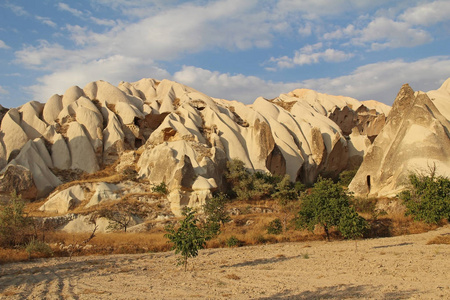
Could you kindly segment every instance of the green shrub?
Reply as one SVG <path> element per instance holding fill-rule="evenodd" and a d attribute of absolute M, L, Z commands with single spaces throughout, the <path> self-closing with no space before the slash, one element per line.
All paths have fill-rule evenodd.
<path fill-rule="evenodd" d="M 222 193 L 218 193 L 211 198 L 206 200 L 204 207 L 203 205 L 203 210 L 206 216 L 207 221 L 216 223 L 220 224 L 224 224 L 231 221 L 229 214 L 225 206 L 229 201 L 226 195 Z"/>
<path fill-rule="evenodd" d="M 53 255 L 53 251 L 47 243 L 40 241 L 36 239 L 33 239 L 27 244 L 25 249 L 28 254 L 30 258 L 33 253 L 38 253 L 44 255 L 45 257 L 49 257 Z"/>
<path fill-rule="evenodd" d="M 356 211 L 363 213 L 374 214 L 376 210 L 377 199 L 375 198 L 354 198 L 352 202 L 354 207 Z"/>
<path fill-rule="evenodd" d="M 344 186 L 347 187 L 348 187 L 351 182 L 356 174 L 358 170 L 356 169 L 352 170 L 346 170 L 340 173 L 339 176 L 339 183 Z"/>
<path fill-rule="evenodd" d="M 268 241 L 267 240 L 262 234 L 259 234 L 255 236 L 254 235 L 254 239 L 257 244 L 264 244 Z"/>
<path fill-rule="evenodd" d="M 195 211 L 186 206 L 182 213 L 185 218 L 181 220 L 179 228 L 175 229 L 174 225 L 170 224 L 165 227 L 166 232 L 165 237 L 169 239 L 169 242 L 173 243 L 172 250 L 175 250 L 175 254 L 181 254 L 181 256 L 178 260 L 178 265 L 184 265 L 185 272 L 187 269 L 188 258 L 193 258 L 197 256 L 199 250 L 205 248 L 206 242 L 218 234 L 218 231 L 214 232 L 211 229 L 211 224 L 203 224 L 203 226 L 199 225 L 199 220 L 195 215 Z"/>
<path fill-rule="evenodd" d="M 251 174 L 245 167 L 245 163 L 238 159 L 233 159 L 227 162 L 227 172 L 225 175 L 231 187 L 233 192 L 238 200 L 263 199 L 272 195 L 275 191 L 275 185 L 282 179 L 278 176 L 275 176 L 269 173 L 257 172 Z"/>
<path fill-rule="evenodd" d="M 302 198 L 301 208 L 296 219 L 297 228 L 306 228 L 311 231 L 314 231 L 316 225 L 322 226 L 324 229 L 328 240 L 330 240 L 329 229 L 336 226 L 338 230 L 345 228 L 345 232 L 350 236 L 352 231 L 357 232 L 361 230 L 359 220 L 356 216 L 357 214 L 353 207 L 350 206 L 350 196 L 347 195 L 340 184 L 336 184 L 330 179 L 324 179 L 319 177 L 310 194 L 306 195 Z M 341 221 L 346 223 L 339 227 Z M 355 220 L 355 224 L 351 223 Z"/>
<path fill-rule="evenodd" d="M 163 195 L 167 195 L 169 191 L 168 191 L 166 183 L 164 181 L 157 185 L 152 187 L 152 191 L 155 193 L 157 193 Z"/>
<path fill-rule="evenodd" d="M 283 229 L 283 227 L 280 219 L 278 218 L 276 218 L 269 223 L 267 227 L 267 233 L 270 234 L 275 234 L 277 235 L 282 233 Z"/>
<path fill-rule="evenodd" d="M 34 235 L 32 218 L 27 216 L 24 211 L 25 203 L 22 201 L 20 196 L 18 196 L 12 192 L 11 197 L 7 203 L 0 207 L 0 246 L 7 247 L 11 247 L 24 244 Z"/>
<path fill-rule="evenodd" d="M 349 207 L 343 213 L 339 221 L 338 228 L 339 232 L 347 239 L 358 239 L 362 238 L 365 232 L 369 227 L 368 222 L 356 212 L 353 208 Z"/>
<path fill-rule="evenodd" d="M 402 192 L 399 198 L 403 200 L 406 207 L 406 215 L 411 215 L 416 220 L 420 220 L 429 223 L 438 223 L 443 219 L 450 220 L 450 179 L 442 176 L 435 176 L 434 172 L 429 176 L 419 175 L 413 174 L 409 176 L 410 185 L 410 189 Z"/>
<path fill-rule="evenodd" d="M 242 245 L 242 241 L 240 241 L 237 237 L 233 236 L 231 236 L 231 237 L 227 239 L 225 243 L 227 247 L 240 247 Z"/>

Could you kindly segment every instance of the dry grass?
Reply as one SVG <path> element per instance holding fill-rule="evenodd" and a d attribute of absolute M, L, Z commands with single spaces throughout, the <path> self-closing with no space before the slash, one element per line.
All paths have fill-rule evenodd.
<path fill-rule="evenodd" d="M 439 235 L 441 236 L 437 236 L 426 243 L 428 244 L 426 245 L 439 244 L 443 244 L 450 245 L 450 236 L 448 235 L 444 235 L 446 236 Z"/>
<path fill-rule="evenodd" d="M 236 280 L 242 279 L 239 277 L 239 276 L 233 273 L 231 274 L 227 274 L 225 277 L 229 279 Z"/>
<path fill-rule="evenodd" d="M 281 107 L 286 110 L 290 112 L 292 108 L 297 102 L 297 101 L 286 102 L 282 101 L 276 101 L 271 103 L 275 103 L 274 104 Z"/>
<path fill-rule="evenodd" d="M 279 213 L 276 202 L 272 200 L 261 200 L 248 202 L 235 202 L 228 204 L 241 213 L 232 216 L 232 222 L 225 224 L 221 229 L 221 235 L 207 242 L 207 248 L 214 248 L 227 247 L 227 240 L 234 236 L 240 241 L 240 245 L 253 245 L 284 242 L 291 242 L 325 240 L 325 234 L 322 228 L 318 228 L 314 233 L 304 230 L 296 230 L 292 224 L 288 223 L 288 230 L 278 235 L 267 234 L 267 225 L 276 218 L 283 219 L 283 214 Z M 169 251 L 171 246 L 164 236 L 163 224 L 156 224 L 146 233 L 98 233 L 87 245 L 75 255 L 113 254 L 154 252 Z M 411 217 L 407 217 L 397 209 L 380 217 L 374 218 L 369 215 L 365 216 L 369 221 L 371 228 L 367 237 L 386 237 L 425 232 L 437 228 L 439 225 L 429 225 L 422 222 L 414 222 Z M 78 234 L 72 234 L 61 232 L 46 232 L 45 241 L 50 244 L 55 256 L 69 256 L 68 251 L 63 247 L 72 244 L 79 244 L 89 237 L 90 233 Z M 0 249 L 0 263 L 28 260 L 28 255 L 25 250 L 15 249 Z M 439 236 L 428 243 L 450 244 L 450 236 Z M 339 240 L 343 239 L 337 231 L 330 231 L 332 240 Z M 43 203 L 31 203 L 29 209 Z M 293 213 L 288 216 L 288 220 L 292 220 L 296 215 Z M 129 195 L 129 201 L 133 202 L 132 196 L 139 195 Z M 256 212 L 264 209 L 265 213 Z"/>
<path fill-rule="evenodd" d="M 15 262 L 28 260 L 29 259 L 28 254 L 25 250 L 26 249 L 6 249 L 0 248 L 0 264 Z"/>

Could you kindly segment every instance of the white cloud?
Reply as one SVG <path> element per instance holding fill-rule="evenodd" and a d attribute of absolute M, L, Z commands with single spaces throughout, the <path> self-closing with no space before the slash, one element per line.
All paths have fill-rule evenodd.
<path fill-rule="evenodd" d="M 11 48 L 7 45 L 6 44 L 4 41 L 0 40 L 0 49 L 9 49 Z"/>
<path fill-rule="evenodd" d="M 297 65 L 299 66 L 306 65 L 314 64 L 318 63 L 322 61 L 329 62 L 339 62 L 347 60 L 355 55 L 351 53 L 347 53 L 343 51 L 329 48 L 322 51 L 317 51 L 323 47 L 323 43 L 318 43 L 313 45 L 307 45 L 295 52 L 294 57 L 290 58 L 291 57 L 284 56 L 277 58 L 271 58 L 269 61 L 277 64 L 278 68 L 291 68 Z"/>
<path fill-rule="evenodd" d="M 306 37 L 311 35 L 312 33 L 312 24 L 309 22 L 302 26 L 298 29 L 298 33 L 302 36 Z"/>
<path fill-rule="evenodd" d="M 57 4 L 58 9 L 60 9 L 62 11 L 66 11 L 77 17 L 83 17 L 83 12 L 74 8 L 70 7 L 68 4 L 61 2 Z"/>
<path fill-rule="evenodd" d="M 410 24 L 403 22 L 399 22 L 383 17 L 378 17 L 369 23 L 367 27 L 361 30 L 358 34 L 352 41 L 355 44 L 361 44 L 370 43 L 373 50 L 377 50 L 387 48 L 410 47 L 416 46 L 430 42 L 432 38 L 429 33 L 421 29 L 416 28 L 412 28 Z"/>
<path fill-rule="evenodd" d="M 414 90 L 419 90 L 426 91 L 438 88 L 450 75 L 450 56 L 437 56 L 423 59 L 411 62 L 407 62 L 400 59 L 370 64 L 359 67 L 349 75 L 332 78 L 325 78 L 306 80 L 302 82 L 306 87 L 323 92 L 331 94 L 349 96 L 353 97 L 359 100 L 368 100 L 373 99 L 391 105 L 395 97 L 401 86 L 405 83 L 409 83 Z"/>
<path fill-rule="evenodd" d="M 35 16 L 36 19 L 44 24 L 54 28 L 58 27 L 57 26 L 57 24 L 55 22 L 51 21 L 51 19 L 47 17 Z"/>
<path fill-rule="evenodd" d="M 277 6 L 277 11 L 287 14 L 300 12 L 305 17 L 309 19 L 318 19 L 324 16 L 332 16 L 341 15 L 350 12 L 366 11 L 383 5 L 385 3 L 390 1 L 388 0 L 380 0 L 376 1 L 366 0 L 279 0 Z"/>
<path fill-rule="evenodd" d="M 1 85 L 0 87 L 0 94 L 9 94 L 9 91 L 3 87 Z"/>
<path fill-rule="evenodd" d="M 38 84 L 28 87 L 27 90 L 36 100 L 45 102 L 50 96 L 56 93 L 63 94 L 67 88 L 76 85 L 83 87 L 91 81 L 104 80 L 116 85 L 121 81 L 135 81 L 145 77 L 150 77 L 158 79 L 166 78 L 170 78 L 170 74 L 165 70 L 160 68 L 150 60 L 143 62 L 139 59 L 117 55 L 102 59 L 94 60 L 81 64 L 74 64 L 66 69 L 60 69 L 42 77 L 38 78 Z"/>
<path fill-rule="evenodd" d="M 365 65 L 357 68 L 351 74 L 343 76 L 312 79 L 296 82 L 277 82 L 267 81 L 257 77 L 238 74 L 233 75 L 189 66 L 185 66 L 173 76 L 174 80 L 195 88 L 211 96 L 231 100 L 235 99 L 250 104 L 259 96 L 271 98 L 298 88 L 307 88 L 333 95 L 342 95 L 352 97 L 361 100 L 376 100 L 391 105 L 402 85 L 408 82 L 414 90 L 428 91 L 439 88 L 442 83 L 450 76 L 450 56 L 437 56 L 410 62 L 395 60 Z"/>
<path fill-rule="evenodd" d="M 210 96 L 230 100 L 237 100 L 248 104 L 253 102 L 257 97 L 262 96 L 268 98 L 272 98 L 277 96 L 281 93 L 287 92 L 298 87 L 298 83 L 280 83 L 264 80 L 255 76 L 246 76 L 242 74 L 235 74 L 221 73 L 217 71 L 212 71 L 191 66 L 184 66 L 181 70 L 175 73 L 173 77 L 174 80 L 192 87 Z"/>
<path fill-rule="evenodd" d="M 30 64 L 36 67 L 41 64 L 51 63 L 51 57 L 47 54 L 54 51 L 57 63 L 66 60 L 72 62 L 74 57 L 80 58 L 97 59 L 114 55 L 121 55 L 139 58 L 146 60 L 149 56 L 154 60 L 170 60 L 184 53 L 192 53 L 214 48 L 224 48 L 234 50 L 241 50 L 256 47 L 269 47 L 273 38 L 271 31 L 272 25 L 277 24 L 283 27 L 278 20 L 271 20 L 267 13 L 263 11 L 254 11 L 258 6 L 258 0 L 248 0 L 243 3 L 238 0 L 225 0 L 211 3 L 205 6 L 198 6 L 188 3 L 172 8 L 157 15 L 138 20 L 134 23 L 127 23 L 119 22 L 112 28 L 106 32 L 98 33 L 77 25 L 67 25 L 66 29 L 70 32 L 70 38 L 81 48 L 71 51 L 63 49 L 60 45 L 41 42 L 39 46 L 27 46 L 17 53 L 17 61 L 26 65 Z M 59 7 L 69 11 L 73 11 L 67 4 L 59 3 Z M 77 10 L 74 14 L 82 13 Z"/>
<path fill-rule="evenodd" d="M 81 62 L 80 59 L 83 53 L 82 51 L 73 51 L 65 49 L 64 47 L 58 44 L 52 44 L 42 39 L 36 47 L 31 46 L 27 46 L 20 50 L 15 52 L 16 59 L 15 62 L 23 65 L 29 68 L 32 68 L 45 70 L 54 69 L 60 66 L 66 66 L 71 63 Z"/>
<path fill-rule="evenodd" d="M 408 8 L 404 13 L 399 16 L 399 19 L 410 24 L 418 25 L 422 25 L 426 26 L 449 20 L 450 10 L 450 1 L 446 0 L 442 0 L 440 1 L 434 1 L 430 3 L 424 3 L 414 7 Z"/>
<path fill-rule="evenodd" d="M 9 3 L 8 2 L 5 6 L 13 11 L 13 13 L 17 15 L 18 16 L 26 16 L 30 14 L 23 8 L 23 7 Z"/>
<path fill-rule="evenodd" d="M 98 25 L 107 26 L 114 26 L 117 24 L 114 20 L 102 19 L 101 19 L 94 17 L 89 18 L 95 23 Z"/>
<path fill-rule="evenodd" d="M 326 33 L 322 36 L 325 40 L 338 39 L 346 38 L 350 36 L 353 36 L 355 32 L 355 26 L 352 24 L 351 24 L 344 28 L 339 28 L 332 32 Z"/>

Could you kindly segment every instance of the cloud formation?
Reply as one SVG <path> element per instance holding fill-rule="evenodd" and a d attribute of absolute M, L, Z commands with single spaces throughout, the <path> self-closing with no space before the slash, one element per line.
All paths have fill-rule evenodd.
<path fill-rule="evenodd" d="M 0 40 L 0 49 L 9 49 L 11 48 L 7 45 L 6 44 L 4 41 Z"/>
<path fill-rule="evenodd" d="M 407 80 L 419 83 L 419 89 L 433 88 L 450 75 L 445 70 L 449 60 L 447 56 L 424 57 L 419 55 L 408 59 L 382 54 L 393 50 L 427 45 L 440 38 L 434 35 L 434 26 L 444 24 L 449 25 L 450 2 L 442 0 L 401 0 L 397 1 L 341 0 L 285 0 L 269 1 L 247 0 L 197 0 L 193 1 L 165 0 L 94 0 L 83 6 L 68 1 L 52 4 L 53 9 L 63 17 L 32 15 L 23 7 L 11 4 L 3 5 L 22 18 L 45 24 L 52 33 L 14 49 L 14 64 L 38 74 L 34 83 L 25 88 L 36 100 L 44 101 L 54 93 L 62 93 L 71 85 L 83 86 L 90 81 L 103 79 L 115 84 L 122 80 L 133 81 L 146 77 L 174 79 L 216 97 L 243 100 L 249 103 L 259 96 L 270 98 L 295 88 L 306 87 L 329 93 L 348 95 L 360 99 L 373 99 L 392 102 L 392 94 Z M 395 68 L 405 68 L 408 78 L 403 77 Z M 0 49 L 10 49 L 10 45 L 0 40 Z M 340 73 L 335 77 L 328 77 L 332 68 Z M 377 59 L 370 59 L 372 53 L 380 53 Z M 238 57 L 235 63 L 229 57 Z M 433 68 L 424 66 L 428 62 Z M 224 66 L 230 63 L 236 66 Z"/>
<path fill-rule="evenodd" d="M 329 62 L 340 62 L 345 61 L 349 59 L 355 55 L 351 53 L 345 53 L 344 51 L 328 48 L 323 51 L 318 51 L 323 47 L 323 43 L 319 43 L 312 45 L 307 45 L 299 50 L 295 51 L 293 58 L 284 56 L 277 58 L 271 58 L 270 62 L 275 62 L 278 68 L 291 68 L 297 65 L 300 66 L 305 65 L 316 64 L 322 61 Z"/>

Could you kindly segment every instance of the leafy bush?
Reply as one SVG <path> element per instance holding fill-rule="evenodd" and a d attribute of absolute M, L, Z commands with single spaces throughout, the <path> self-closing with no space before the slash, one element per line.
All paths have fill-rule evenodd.
<path fill-rule="evenodd" d="M 233 193 L 238 200 L 254 200 L 263 199 L 271 197 L 276 199 L 291 200 L 297 199 L 300 192 L 305 190 L 305 186 L 300 183 L 293 184 L 287 174 L 283 177 L 258 171 L 252 174 L 245 168 L 245 163 L 237 159 L 233 159 L 227 163 L 227 170 L 226 177 L 232 188 Z"/>
<path fill-rule="evenodd" d="M 181 256 L 178 260 L 178 265 L 184 265 L 185 272 L 187 269 L 188 258 L 195 257 L 198 255 L 198 251 L 206 246 L 206 242 L 218 234 L 218 231 L 214 232 L 210 229 L 212 228 L 211 224 L 203 224 L 203 226 L 198 226 L 199 220 L 195 215 L 195 211 L 190 208 L 186 207 L 182 213 L 185 218 L 180 223 L 180 228 L 175 229 L 173 224 L 170 224 L 165 227 L 166 232 L 165 237 L 169 239 L 169 242 L 173 242 L 172 250 L 175 250 L 175 254 L 181 254 Z"/>
<path fill-rule="evenodd" d="M 204 212 L 208 221 L 220 224 L 224 224 L 232 220 L 231 219 L 225 207 L 229 200 L 226 195 L 222 193 L 217 193 L 212 198 L 208 199 L 203 207 Z"/>
<path fill-rule="evenodd" d="M 24 244 L 34 235 L 32 218 L 27 216 L 24 211 L 25 203 L 22 201 L 20 196 L 18 196 L 12 192 L 11 197 L 7 203 L 0 207 L 0 246 L 7 247 L 12 247 L 18 245 Z"/>
<path fill-rule="evenodd" d="M 364 233 L 369 227 L 368 222 L 356 212 L 353 208 L 349 207 L 342 215 L 339 221 L 338 228 L 339 232 L 347 239 L 358 239 L 363 237 Z"/>
<path fill-rule="evenodd" d="M 28 254 L 30 259 L 33 253 L 38 253 L 44 255 L 45 257 L 49 257 L 53 255 L 53 251 L 47 243 L 40 241 L 36 239 L 33 239 L 27 244 L 25 249 Z"/>
<path fill-rule="evenodd" d="M 155 193 L 157 193 L 163 195 L 167 195 L 168 193 L 168 191 L 166 183 L 164 181 L 157 185 L 152 187 L 152 191 Z"/>
<path fill-rule="evenodd" d="M 298 214 L 296 221 L 298 228 L 306 228 L 311 231 L 314 231 L 316 225 L 321 225 L 324 229 L 328 240 L 330 240 L 329 229 L 332 227 L 337 227 L 339 231 L 343 227 L 350 237 L 352 231 L 356 232 L 362 230 L 356 217 L 357 214 L 353 207 L 350 206 L 350 198 L 345 192 L 340 184 L 336 184 L 330 179 L 324 179 L 319 177 L 310 194 L 307 195 L 302 198 L 301 208 Z M 341 227 L 339 227 L 341 221 L 344 222 Z M 354 220 L 356 224 L 352 224 Z"/>
<path fill-rule="evenodd" d="M 351 182 L 356 174 L 357 173 L 357 169 L 353 169 L 355 170 L 346 170 L 340 173 L 339 176 L 339 183 L 344 186 L 347 187 L 348 187 Z"/>
<path fill-rule="evenodd" d="M 283 227 L 280 219 L 278 218 L 276 218 L 269 223 L 267 227 L 267 233 L 270 234 L 281 234 L 283 230 Z"/>
<path fill-rule="evenodd" d="M 239 247 L 243 244 L 242 243 L 237 237 L 233 236 L 232 236 L 226 240 L 226 243 L 225 241 L 227 247 Z"/>
<path fill-rule="evenodd" d="M 264 244 L 268 241 L 267 240 L 262 234 L 259 234 L 253 237 L 254 241 L 255 239 L 256 244 Z"/>
<path fill-rule="evenodd" d="M 409 176 L 409 180 L 411 186 L 409 190 L 404 191 L 400 194 L 400 198 L 403 200 L 406 207 L 406 215 L 411 215 L 416 220 L 420 220 L 429 223 L 438 223 L 443 219 L 450 220 L 450 179 L 442 176 L 435 176 L 434 172 L 428 176 L 413 174 Z"/>

